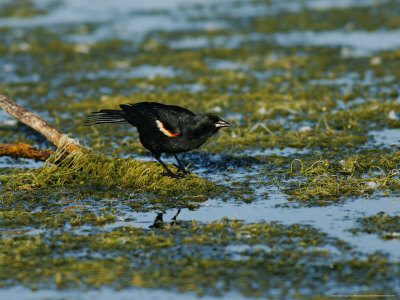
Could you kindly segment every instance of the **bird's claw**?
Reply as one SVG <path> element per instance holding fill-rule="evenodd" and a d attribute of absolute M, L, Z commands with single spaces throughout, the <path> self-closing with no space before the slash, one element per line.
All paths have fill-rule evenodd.
<path fill-rule="evenodd" d="M 179 171 L 186 175 L 190 174 L 190 171 L 187 170 L 182 168 L 178 165 L 174 164 L 174 165 L 178 170 Z"/>

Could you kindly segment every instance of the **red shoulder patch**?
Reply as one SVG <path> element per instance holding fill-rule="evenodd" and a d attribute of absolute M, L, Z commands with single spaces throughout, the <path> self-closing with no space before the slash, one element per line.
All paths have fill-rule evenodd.
<path fill-rule="evenodd" d="M 173 133 L 166 129 L 164 125 L 161 121 L 157 120 L 156 119 L 156 124 L 159 130 L 165 135 L 169 137 L 175 137 L 179 135 L 179 133 Z"/>

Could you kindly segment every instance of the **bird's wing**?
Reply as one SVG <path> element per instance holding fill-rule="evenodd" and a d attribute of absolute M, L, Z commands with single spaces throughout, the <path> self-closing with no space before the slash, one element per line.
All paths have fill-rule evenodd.
<path fill-rule="evenodd" d="M 184 108 L 178 106 L 168 105 L 152 102 L 140 102 L 142 103 L 128 104 L 124 104 L 120 105 L 121 109 L 125 112 L 127 121 L 137 127 L 147 126 L 153 128 L 153 127 L 166 136 L 171 137 L 177 136 L 182 132 L 186 123 L 186 126 L 195 115 L 194 113 Z"/>

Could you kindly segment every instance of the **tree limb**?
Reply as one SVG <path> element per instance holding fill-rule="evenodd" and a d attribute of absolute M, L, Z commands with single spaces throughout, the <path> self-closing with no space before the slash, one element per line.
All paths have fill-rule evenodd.
<path fill-rule="evenodd" d="M 0 93 L 0 108 L 4 109 L 9 114 L 28 126 L 42 134 L 51 142 L 58 147 L 65 147 L 65 152 L 70 153 L 80 145 L 72 139 L 71 139 L 43 120 L 41 117 L 18 104 L 10 98 Z M 36 148 L 24 143 L 19 143 L 14 145 L 2 144 L 0 149 L 0 153 L 4 153 L 3 155 L 24 157 L 27 158 L 33 158 L 39 160 L 45 160 L 46 155 L 50 156 L 50 150 Z M 12 150 L 14 154 L 12 155 Z"/>
<path fill-rule="evenodd" d="M 34 159 L 40 161 L 44 161 L 48 159 L 51 155 L 55 153 L 55 151 L 50 149 L 46 149 L 36 148 L 30 145 L 23 142 L 20 142 L 16 144 L 0 144 L 0 156 L 20 157 Z"/>

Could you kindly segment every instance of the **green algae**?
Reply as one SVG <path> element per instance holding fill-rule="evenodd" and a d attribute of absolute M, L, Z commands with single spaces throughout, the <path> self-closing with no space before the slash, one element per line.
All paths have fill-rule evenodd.
<path fill-rule="evenodd" d="M 88 224 L 95 224 L 102 225 L 115 222 L 117 217 L 122 215 L 119 209 L 121 205 L 135 211 L 161 210 L 178 207 L 193 209 L 200 203 L 212 197 L 230 198 L 234 194 L 228 192 L 227 187 L 197 176 L 193 174 L 181 179 L 173 179 L 163 175 L 163 169 L 155 162 L 144 162 L 133 159 L 113 158 L 89 150 L 82 147 L 65 157 L 61 163 L 53 163 L 63 154 L 62 149 L 55 153 L 43 166 L 36 169 L 14 169 L 5 171 L 0 177 L 2 183 L 0 199 L 2 206 L 0 210 L 0 225 L 12 228 L 17 228 L 23 226 L 30 226 L 38 228 L 55 228 Z M 235 192 L 242 191 L 239 186 Z M 243 195 L 249 194 L 244 190 Z M 114 205 L 113 201 L 119 203 Z"/>
<path fill-rule="evenodd" d="M 6 31 L 2 39 L 9 47 L 4 48 L 4 54 L 28 63 L 17 65 L 15 71 L 19 76 L 29 75 L 34 69 L 43 79 L 39 82 L 5 82 L 0 84 L 1 90 L 21 100 L 40 114 L 45 113 L 52 123 L 97 150 L 119 156 L 133 155 L 146 151 L 139 143 L 137 132 L 125 126 L 81 127 L 84 114 L 100 108 L 114 108 L 123 103 L 142 101 L 155 101 L 184 106 L 196 112 L 212 112 L 216 109 L 222 111 L 222 117 L 235 124 L 232 130 L 222 132 L 208 142 L 201 150 L 215 153 L 227 152 L 232 154 L 246 150 L 290 147 L 328 152 L 326 156 L 331 157 L 345 149 L 353 151 L 371 140 L 367 130 L 400 127 L 399 119 L 389 118 L 390 113 L 400 111 L 395 84 L 400 74 L 394 66 L 399 59 L 398 50 L 382 51 L 382 63 L 373 65 L 364 57 L 341 57 L 341 47 L 307 46 L 285 47 L 263 41 L 253 42 L 251 50 L 247 45 L 241 44 L 233 48 L 221 47 L 176 50 L 169 47 L 168 42 L 172 33 L 179 37 L 179 32 L 152 32 L 137 46 L 131 42 L 113 39 L 87 44 L 73 43 L 64 39 L 65 33 L 77 33 L 88 34 L 97 29 L 98 24 L 83 24 L 83 29 L 75 25 L 63 29 L 59 32 L 43 28 L 24 29 L 10 42 L 9 36 L 15 37 L 13 30 Z M 116 161 L 106 160 L 99 162 L 113 176 L 93 170 L 78 173 L 79 165 L 87 163 L 81 159 L 72 175 L 65 176 L 63 167 L 48 166 L 35 173 L 20 175 L 3 175 L 2 179 L 17 187 L 35 185 L 40 186 L 69 184 L 82 186 L 82 181 L 92 185 L 130 187 L 135 190 L 152 191 L 153 187 L 160 192 L 162 186 L 167 190 L 169 185 L 162 180 L 161 185 L 150 172 L 156 164 L 117 159 Z M 294 199 L 306 200 L 324 197 L 337 200 L 343 195 L 361 195 L 367 190 L 368 180 L 352 177 L 348 179 L 330 170 L 327 177 L 310 177 L 296 186 L 292 184 L 285 190 Z M 361 82 L 354 81 L 352 89 L 346 90 L 336 85 L 317 85 L 311 80 L 322 79 L 333 79 L 346 75 L 349 64 L 353 66 L 352 70 L 362 77 L 373 69 L 379 89 L 370 89 Z M 44 139 L 22 125 L 15 127 L 2 125 L 0 129 L 2 142 L 12 143 L 22 140 L 40 146 L 48 146 Z M 157 65 L 175 67 L 176 76 L 134 77 L 126 76 L 124 70 L 144 65 L 151 66 Z M 209 61 L 219 59 L 241 63 L 246 67 L 240 70 L 215 70 Z M 87 78 L 79 74 L 101 71 L 117 72 L 115 77 Z M 192 177 L 190 182 L 196 181 L 195 185 L 185 183 L 180 192 L 203 186 L 206 191 L 209 186 Z M 307 10 L 288 15 L 292 18 L 300 18 L 301 14 L 325 15 L 331 10 L 318 12 Z M 378 11 L 391 13 L 394 3 L 378 4 Z M 205 87 L 195 94 L 184 87 L 198 83 Z M 267 79 L 255 76 L 254 71 L 266 71 L 271 72 Z M 195 33 L 209 38 L 218 33 L 204 30 Z M 146 173 L 141 182 L 130 186 L 140 172 Z M 380 77 L 389 74 L 394 78 L 384 83 L 379 82 Z M 334 9 L 332 15 L 339 14 L 353 9 Z M 352 101 L 361 97 L 364 102 L 351 105 Z M 362 7 L 363 14 L 371 13 L 371 8 Z M 281 170 L 275 169 L 274 177 L 280 176 Z M 108 92 L 101 92 L 99 87 L 106 87 Z M 261 23 L 259 17 L 254 17 L 255 22 Z M 282 119 L 288 120 L 287 124 L 282 124 Z M 340 154 L 333 160 L 340 161 Z M 58 78 L 56 86 L 52 78 Z M 118 183 L 110 177 L 118 177 Z M 239 117 L 228 117 L 239 113 Z M 347 106 L 341 109 L 341 102 Z M 235 197 L 240 198 L 238 190 Z M 66 74 L 75 73 L 76 77 Z"/>
<path fill-rule="evenodd" d="M 396 13 L 400 7 L 398 1 L 394 0 L 388 1 L 381 1 L 368 5 L 360 5 L 355 8 L 351 6 L 347 7 L 309 8 L 307 3 L 296 1 L 286 1 L 290 4 L 296 4 L 301 9 L 293 11 L 285 10 L 284 4 L 280 9 L 282 11 L 274 14 L 268 13 L 270 9 L 276 10 L 277 2 L 261 0 L 253 2 L 259 5 L 255 9 L 266 12 L 263 14 L 249 17 L 240 15 L 231 15 L 229 10 L 215 10 L 215 13 L 202 14 L 201 9 L 196 17 L 191 18 L 192 21 L 199 20 L 207 20 L 222 19 L 230 25 L 224 32 L 235 32 L 239 31 L 248 32 L 248 30 L 271 33 L 295 30 L 301 31 L 310 30 L 315 30 L 319 31 L 336 29 L 357 30 L 361 29 L 365 30 L 390 29 L 400 28 L 400 19 Z M 246 6 L 246 1 L 236 1 L 233 6 Z M 213 30 L 218 33 L 221 29 L 217 29 Z M 194 35 L 198 35 L 198 31 L 194 31 Z M 220 9 L 225 4 L 222 3 Z"/>
<path fill-rule="evenodd" d="M 398 294 L 399 263 L 381 253 L 361 254 L 344 241 L 307 226 L 221 220 L 212 223 L 176 222 L 154 226 L 152 230 L 133 227 L 114 227 L 131 212 L 152 212 L 175 208 L 197 209 L 207 199 L 234 200 L 242 205 L 254 201 L 267 201 L 275 196 L 266 192 L 259 196 L 255 190 L 277 185 L 293 202 L 312 206 L 345 203 L 354 198 L 399 193 L 399 149 L 375 144 L 369 131 L 400 127 L 399 114 L 400 50 L 392 49 L 359 56 L 344 55 L 344 46 L 281 46 L 263 35 L 296 30 L 336 30 L 341 31 L 393 29 L 399 28 L 398 1 L 383 1 L 367 7 L 323 9 L 303 9 L 299 12 L 280 12 L 275 15 L 235 18 L 230 15 L 204 16 L 193 20 L 219 20 L 230 25 L 228 29 L 201 30 L 149 31 L 140 42 L 125 41 L 115 37 L 86 44 L 72 41 L 71 35 L 90 35 L 103 26 L 97 23 L 59 25 L 53 28 L 0 28 L 0 55 L 11 65 L 0 81 L 0 90 L 94 150 L 81 149 L 57 165 L 51 160 L 38 169 L 0 168 L 1 191 L 0 198 L 0 287 L 24 284 L 31 288 L 92 288 L 106 285 L 117 289 L 135 286 L 222 295 L 228 291 L 238 291 L 248 296 L 326 298 L 346 288 L 359 294 Z M 120 103 L 154 101 L 184 106 L 197 113 L 214 112 L 235 125 L 231 129 L 220 133 L 187 158 L 193 173 L 188 178 L 177 180 L 161 176 L 162 169 L 157 163 L 134 160 L 135 156 L 146 151 L 140 144 L 136 130 L 128 126 L 82 127 L 85 114 L 103 108 L 116 109 Z M 51 147 L 45 139 L 22 124 L 0 124 L 0 143 L 24 141 L 36 146 Z M 395 218 L 379 214 L 358 222 L 357 232 L 377 232 L 384 240 L 397 230 Z M 210 47 L 174 49 L 170 42 L 202 36 L 210 42 Z M 144 66 L 172 68 L 173 76 L 134 74 L 128 72 Z M 29 17 L 38 14 L 28 1 L 25 8 L 15 6 L 7 16 Z M 228 39 L 225 45 L 214 43 L 220 37 Z M 218 161 L 213 163 L 207 153 L 217 154 Z M 241 35 L 246 36 L 242 42 L 229 44 Z M 246 38 L 249 33 L 259 34 L 259 39 Z M 226 63 L 221 69 L 215 67 L 220 60 Z M 194 175 L 200 168 L 205 176 Z M 154 14 L 169 15 L 165 10 Z M 253 149 L 262 153 L 253 156 Z M 268 154 L 272 148 L 277 154 Z"/>
<path fill-rule="evenodd" d="M 395 239 L 400 237 L 400 216 L 391 216 L 384 212 L 379 212 L 373 216 L 360 218 L 356 219 L 358 227 L 352 228 L 348 230 L 355 234 L 362 233 L 374 234 L 378 234 L 381 239 L 386 240 Z"/>
<path fill-rule="evenodd" d="M 200 178 L 194 175 L 190 175 L 185 178 L 178 180 L 166 176 L 162 176 L 162 167 L 155 162 L 143 162 L 132 159 L 112 158 L 106 156 L 89 150 L 82 147 L 67 156 L 59 163 L 55 163 L 63 154 L 62 150 L 56 153 L 41 167 L 23 172 L 19 171 L 15 173 L 4 175 L 0 178 L 5 184 L 5 188 L 12 189 L 23 189 L 46 188 L 69 185 L 74 186 L 90 186 L 93 188 L 99 187 L 104 188 L 118 187 L 123 189 L 128 188 L 136 192 L 153 192 L 165 197 L 189 194 L 196 190 L 195 196 L 204 193 L 211 195 L 217 192 L 221 192 L 216 185 L 206 179 Z"/>
<path fill-rule="evenodd" d="M 391 291 L 391 283 L 399 271 L 398 265 L 390 265 L 385 257 L 378 254 L 363 258 L 351 256 L 356 254 L 345 242 L 328 236 L 309 226 L 294 225 L 286 226 L 276 223 L 253 223 L 245 224 L 237 220 L 222 219 L 212 223 L 182 222 L 167 223 L 160 229 L 150 230 L 134 227 L 119 227 L 107 232 L 95 232 L 89 235 L 65 232 L 61 234 L 5 237 L 1 239 L 0 271 L 0 282 L 3 287 L 20 283 L 33 289 L 53 286 L 61 289 L 75 287 L 84 288 L 110 285 L 119 288 L 134 286 L 194 291 L 199 294 L 219 294 L 229 291 L 239 291 L 247 296 L 265 296 L 272 287 L 281 295 L 291 295 L 294 291 L 306 290 L 322 294 L 326 293 L 320 285 L 328 283 L 339 288 L 356 284 L 374 283 L 369 289 L 386 288 Z M 335 256 L 326 246 L 332 247 L 349 255 L 347 261 L 335 260 Z"/>
<path fill-rule="evenodd" d="M 398 170 L 400 166 L 400 154 L 398 150 L 391 153 L 380 153 L 373 150 L 365 150 L 360 152 L 356 155 L 346 156 L 339 159 L 325 159 L 319 158 L 315 160 L 310 160 L 305 163 L 299 159 L 293 161 L 288 172 L 289 178 L 294 176 L 296 180 L 288 180 L 284 186 L 292 199 L 296 199 L 300 201 L 325 205 L 330 201 L 335 202 L 340 201 L 345 198 L 367 195 L 379 191 L 385 191 L 388 189 L 398 192 L 400 187 L 400 179 Z"/>
<path fill-rule="evenodd" d="M 370 5 L 363 7 L 336 8 L 324 9 L 304 9 L 300 12 L 282 14 L 277 16 L 255 17 L 249 27 L 254 28 L 258 31 L 263 32 L 277 32 L 293 30 L 297 30 L 301 31 L 308 30 L 315 30 L 319 31 L 336 29 L 357 30 L 363 30 L 392 29 L 399 28 L 400 24 L 400 20 L 395 11 L 400 8 L 398 1 L 392 0 L 385 3 L 381 2 L 374 5 Z"/>
<path fill-rule="evenodd" d="M 50 208 L 33 211 L 29 209 L 24 209 L 22 205 L 18 206 L 20 207 L 10 208 L 6 206 L 1 209 L 0 214 L 0 226 L 3 228 L 13 228 L 30 227 L 43 229 L 48 228 L 54 229 L 63 228 L 68 224 L 72 226 L 93 225 L 102 225 L 115 222 L 116 218 L 113 211 L 107 208 L 102 209 L 97 212 L 90 211 L 87 207 L 80 205 L 70 205 L 59 210 L 56 210 L 54 206 Z M 18 203 L 22 204 L 21 198 Z M 43 205 L 43 200 L 39 203 Z"/>
<path fill-rule="evenodd" d="M 5 3 L 0 4 L 0 17 L 11 17 L 24 18 L 47 14 L 47 10 L 43 9 L 40 9 L 36 8 L 32 0 L 13 0 L 11 1 L 5 1 Z"/>

